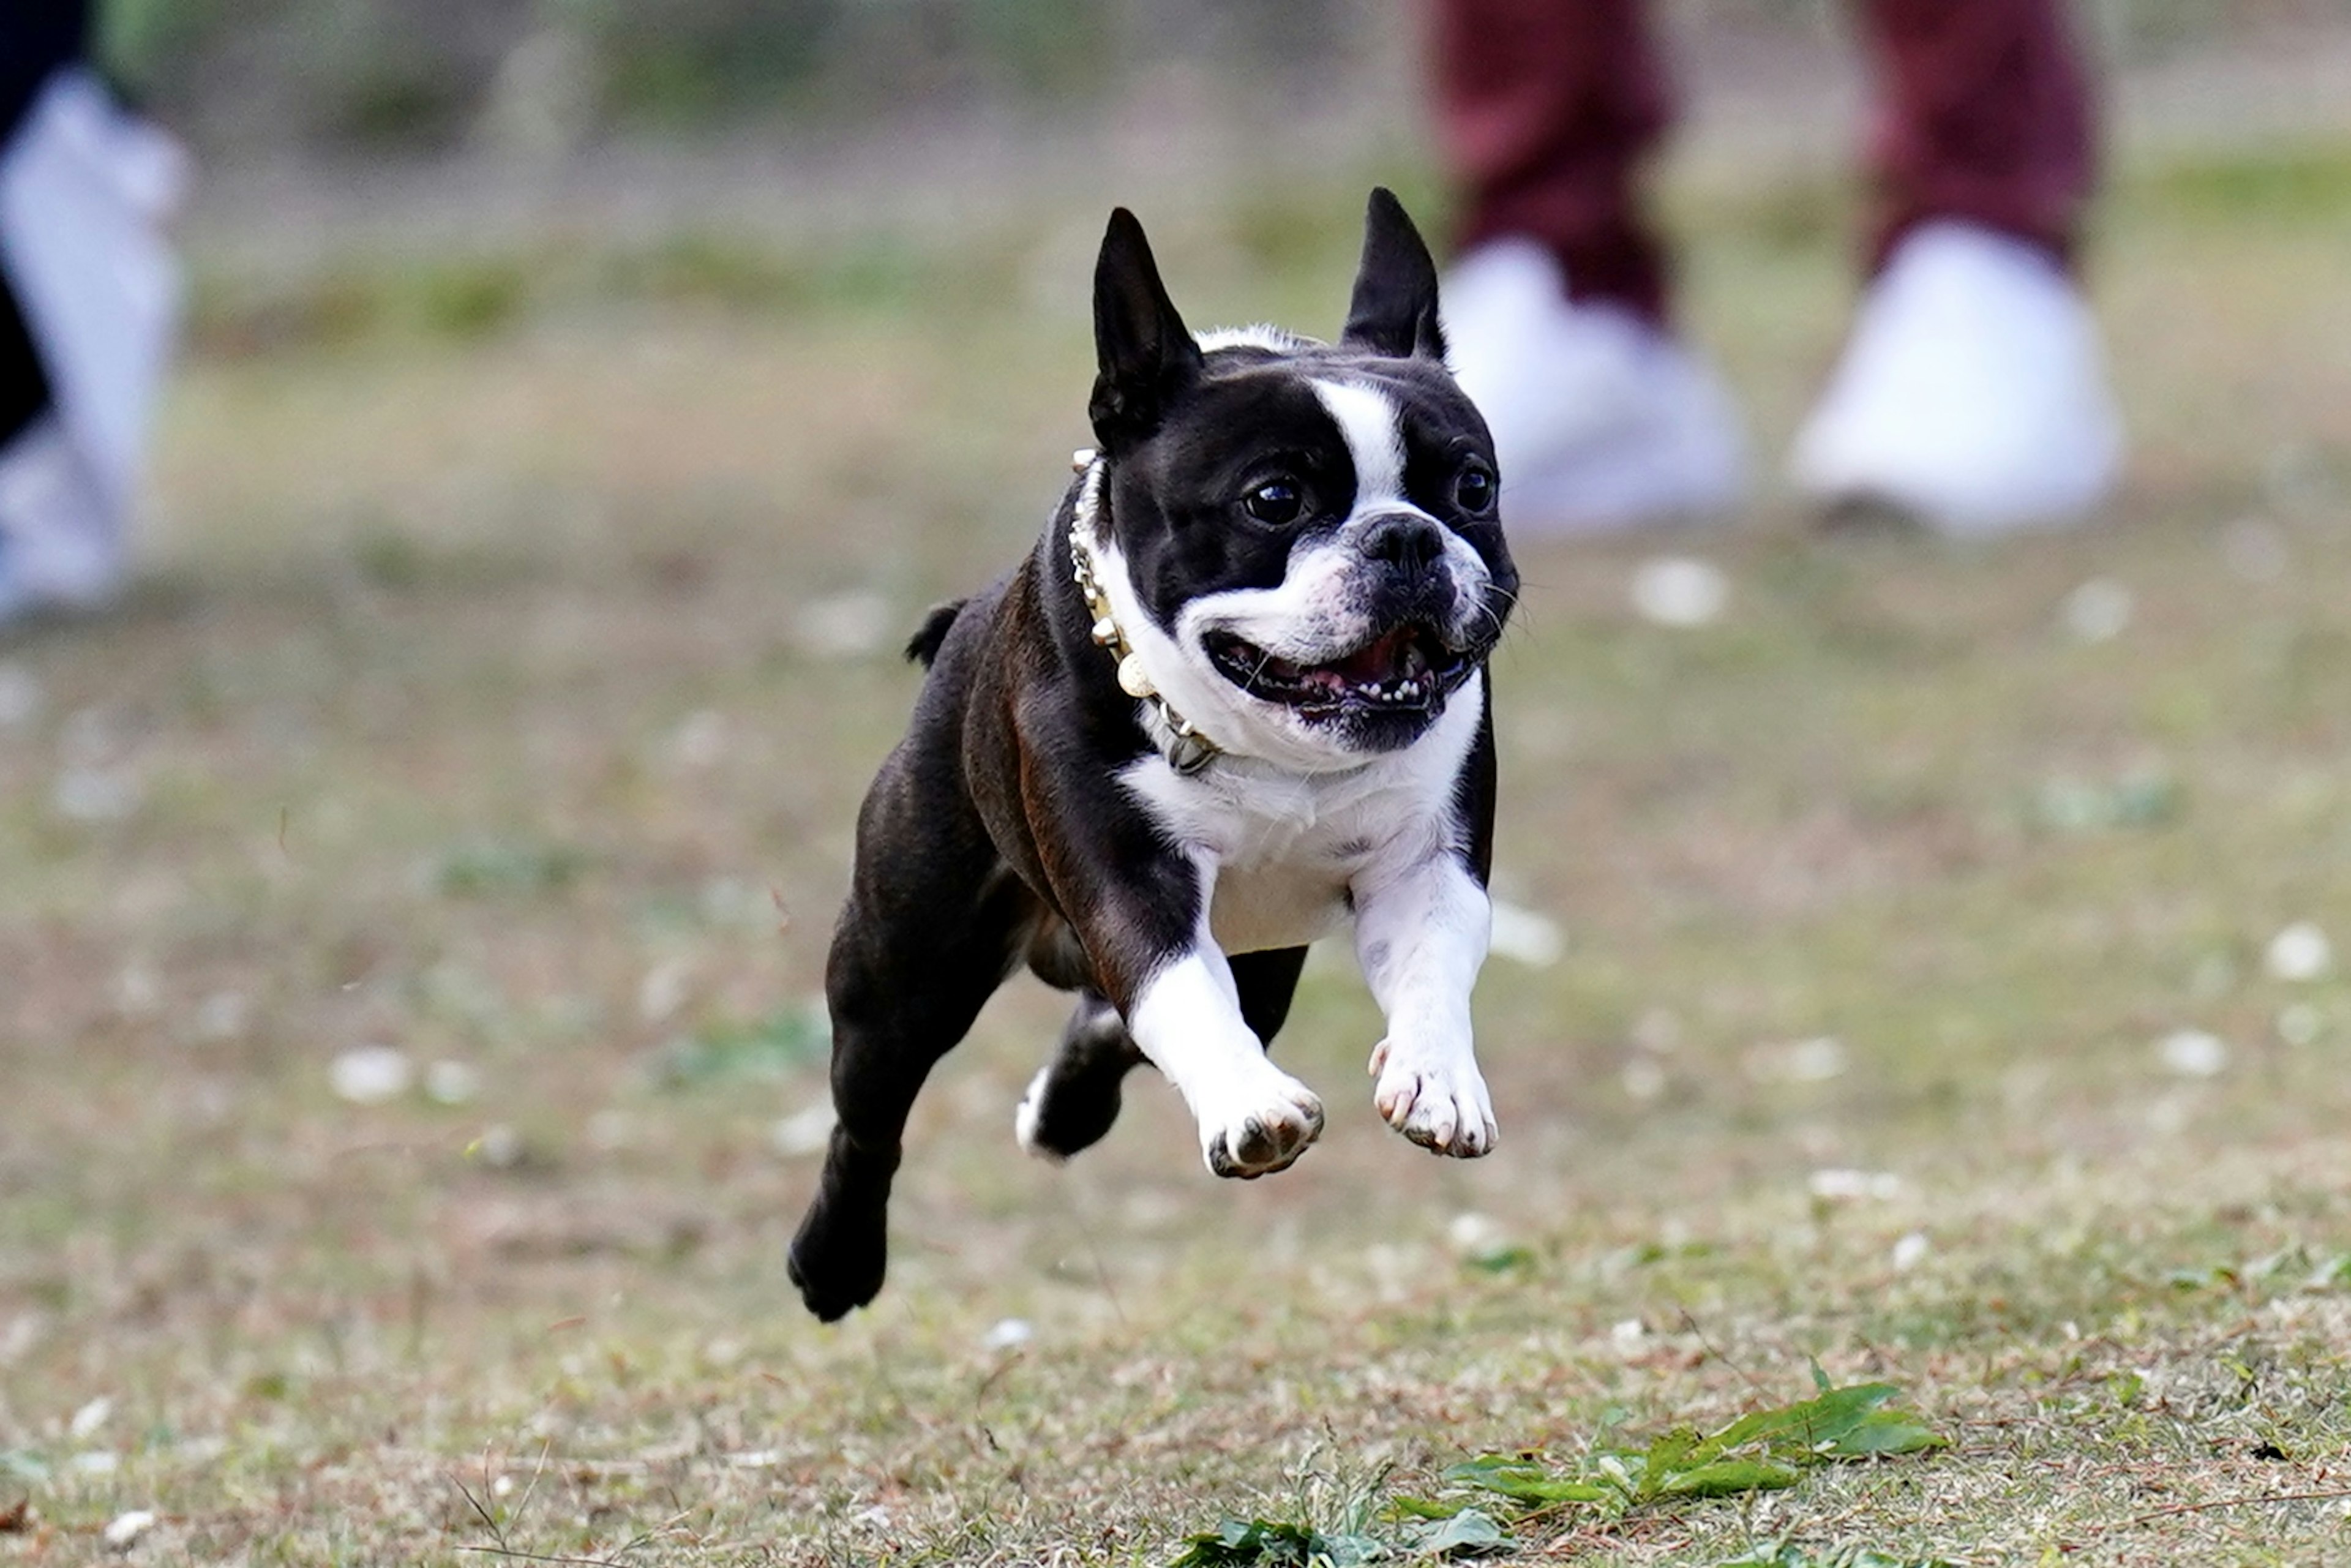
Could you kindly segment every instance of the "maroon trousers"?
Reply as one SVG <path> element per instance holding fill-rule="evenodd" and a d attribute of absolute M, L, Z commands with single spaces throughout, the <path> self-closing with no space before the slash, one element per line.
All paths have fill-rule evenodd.
<path fill-rule="evenodd" d="M 1574 297 L 1614 300 L 1662 320 L 1669 301 L 1666 252 L 1642 210 L 1637 168 L 1672 123 L 1673 99 L 1641 0 L 1437 0 L 1435 48 L 1440 126 L 1449 160 L 1468 200 L 1462 245 L 1511 234 L 1539 240 L 1560 256 Z M 2055 0 L 1855 0 L 1880 88 L 1868 152 L 1876 195 L 1868 258 L 1875 268 L 1908 227 L 1936 216 L 1968 220 L 2039 244 L 2070 263 L 2080 215 L 2094 185 L 2094 117 L 2085 74 Z"/>

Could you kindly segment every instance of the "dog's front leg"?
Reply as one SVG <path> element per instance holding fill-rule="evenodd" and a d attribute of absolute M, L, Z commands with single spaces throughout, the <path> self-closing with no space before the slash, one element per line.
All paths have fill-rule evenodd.
<path fill-rule="evenodd" d="M 1489 1092 L 1474 1058 L 1470 993 L 1488 949 L 1492 917 L 1488 894 L 1457 853 L 1440 851 L 1388 876 L 1361 879 L 1356 887 L 1356 949 L 1365 978 L 1387 1022 L 1387 1034 L 1371 1054 L 1369 1068 L 1376 1079 L 1375 1103 L 1383 1116 L 1407 1138 L 1438 1154 L 1472 1158 L 1490 1152 L 1498 1138 Z"/>
<path fill-rule="evenodd" d="M 1325 1119 L 1320 1100 L 1307 1086 L 1270 1063 L 1262 1043 L 1245 1021 L 1230 965 L 1209 935 L 1207 916 L 1217 870 L 1215 857 L 1196 850 L 1187 856 L 1196 873 L 1197 903 L 1187 942 L 1140 957 L 1129 977 L 1104 977 L 1114 985 L 1123 977 L 1132 992 L 1123 1012 L 1136 1046 L 1178 1090 L 1196 1120 L 1205 1163 L 1215 1175 L 1249 1179 L 1286 1168 L 1320 1135 Z"/>

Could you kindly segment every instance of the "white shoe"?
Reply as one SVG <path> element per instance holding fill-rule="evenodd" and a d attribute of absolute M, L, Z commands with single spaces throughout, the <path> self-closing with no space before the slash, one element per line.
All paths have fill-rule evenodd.
<path fill-rule="evenodd" d="M 2073 521 L 2096 505 L 2116 484 L 2122 455 L 2122 427 L 2106 383 L 2096 326 L 2070 277 L 2042 250 L 2015 238 L 1965 223 L 1942 221 L 1922 225 L 1904 238 L 1862 302 L 1845 352 L 1792 451 L 1792 475 L 1801 488 L 1828 506 L 1886 505 L 1952 535 L 1985 535 Z"/>
<path fill-rule="evenodd" d="M 1506 524 L 1521 533 L 1595 532 L 1721 514 L 1739 504 L 1747 486 L 1744 440 L 1735 408 L 1711 368 L 1675 340 L 1629 310 L 1607 303 L 1571 303 L 1557 259 L 1533 241 L 1511 238 L 1483 244 L 1457 263 L 1439 290 L 1451 362 L 1458 379 L 1486 417 L 1496 444 Z"/>
<path fill-rule="evenodd" d="M 43 609 L 93 609 L 113 595 L 122 575 L 125 557 L 123 522 L 105 486 L 56 413 L 40 414 L 0 449 L 0 625 Z"/>

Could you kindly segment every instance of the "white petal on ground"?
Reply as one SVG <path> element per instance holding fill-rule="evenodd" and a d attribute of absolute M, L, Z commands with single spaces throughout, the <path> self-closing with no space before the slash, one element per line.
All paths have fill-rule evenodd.
<path fill-rule="evenodd" d="M 196 1035 L 203 1040 L 215 1042 L 235 1040 L 245 1035 L 249 1024 L 251 1009 L 246 998 L 236 991 L 223 990 L 209 995 L 198 1005 L 194 1019 Z"/>
<path fill-rule="evenodd" d="M 112 999 L 117 1009 L 126 1017 L 142 1017 L 155 1013 L 162 1000 L 161 982 L 154 968 L 143 960 L 133 958 L 116 975 L 112 987 Z"/>
<path fill-rule="evenodd" d="M 110 1450 L 90 1450 L 75 1454 L 71 1460 L 72 1467 L 78 1473 L 94 1476 L 110 1475 L 118 1471 L 120 1466 L 120 1457 Z"/>
<path fill-rule="evenodd" d="M 1016 1318 L 1006 1318 L 994 1324 L 982 1338 L 983 1347 L 990 1351 L 1010 1350 L 1029 1343 L 1035 1337 L 1035 1330 L 1028 1321 Z"/>
<path fill-rule="evenodd" d="M 716 709 L 703 708 L 689 714 L 674 731 L 668 743 L 671 758 L 678 766 L 694 769 L 707 769 L 723 760 L 728 747 L 729 735 L 726 716 Z"/>
<path fill-rule="evenodd" d="M 1661 1097 L 1668 1086 L 1668 1078 L 1663 1066 L 1652 1057 L 1644 1055 L 1634 1057 L 1625 1062 L 1621 1074 L 1622 1086 L 1630 1097 L 1641 1101 L 1650 1101 Z"/>
<path fill-rule="evenodd" d="M 1924 1260 L 1930 1249 L 1929 1238 L 1922 1231 L 1912 1231 L 1896 1239 L 1891 1253 L 1891 1264 L 1896 1271 L 1907 1271 Z"/>
<path fill-rule="evenodd" d="M 1901 1178 L 1892 1173 L 1865 1171 L 1842 1167 L 1815 1170 L 1808 1178 L 1807 1189 L 1813 1197 L 1826 1201 L 1890 1200 L 1901 1196 L 1904 1189 Z"/>
<path fill-rule="evenodd" d="M 76 1411 L 68 1425 L 69 1436 L 77 1441 L 87 1439 L 107 1422 L 112 1413 L 113 1404 L 110 1396 L 100 1396 L 89 1400 Z"/>
<path fill-rule="evenodd" d="M 1559 923 L 1540 912 L 1497 898 L 1491 901 L 1492 925 L 1489 952 L 1531 967 L 1548 967 L 1556 964 L 1564 954 L 1565 939 Z"/>
<path fill-rule="evenodd" d="M 1646 1335 L 1646 1326 L 1639 1318 L 1621 1320 L 1611 1327 L 1610 1337 L 1613 1344 L 1621 1350 L 1630 1350 L 1638 1346 Z"/>
<path fill-rule="evenodd" d="M 667 958 L 657 963 L 647 971 L 639 988 L 637 1001 L 640 1017 L 648 1023 L 659 1023 L 672 1017 L 688 998 L 695 969 L 691 962 L 682 958 Z"/>
<path fill-rule="evenodd" d="M 354 1104 L 378 1104 L 395 1099 L 407 1091 L 413 1079 L 413 1068 L 406 1053 L 393 1047 L 371 1044 L 348 1050 L 337 1055 L 330 1067 L 330 1083 L 336 1096 Z"/>
<path fill-rule="evenodd" d="M 1730 583 L 1727 575 L 1712 563 L 1697 558 L 1670 556 L 1652 559 L 1637 568 L 1630 588 L 1634 607 L 1643 618 L 1659 625 L 1687 628 L 1702 626 L 1719 620 L 1729 603 Z"/>
<path fill-rule="evenodd" d="M 803 1157 L 822 1152 L 827 1146 L 836 1119 L 833 1106 L 827 1101 L 814 1103 L 776 1122 L 770 1132 L 769 1145 L 778 1155 L 787 1158 Z"/>
<path fill-rule="evenodd" d="M 2226 1070 L 2231 1053 L 2225 1041 L 2208 1031 L 2189 1029 L 2174 1031 L 2158 1043 L 2158 1053 L 2164 1069 L 2181 1077 L 2213 1078 Z"/>
<path fill-rule="evenodd" d="M 52 805 L 60 816 L 78 822 L 91 823 L 119 821 L 130 816 L 139 805 L 141 791 L 138 777 L 129 769 L 89 767 L 68 767 L 59 773 L 52 788 Z"/>
<path fill-rule="evenodd" d="M 454 1106 L 467 1103 L 476 1097 L 480 1089 L 479 1074 L 469 1063 L 453 1060 L 442 1060 L 432 1063 L 425 1075 L 425 1090 L 427 1096 L 439 1104 Z"/>
<path fill-rule="evenodd" d="M 2066 597 L 2061 608 L 2061 622 L 2073 640 L 2084 643 L 2104 643 L 2118 636 L 2130 624 L 2136 607 L 2135 596 L 2126 586 L 2111 579 L 2098 578 L 2082 583 Z"/>
<path fill-rule="evenodd" d="M 2304 921 L 2289 925 L 2273 936 L 2266 948 L 2264 963 L 2269 974 L 2279 980 L 2300 982 L 2316 980 L 2327 975 L 2333 967 L 2332 944 L 2323 930 L 2313 922 Z"/>
<path fill-rule="evenodd" d="M 1507 1244 L 1506 1235 L 1499 1224 L 1488 1216 L 1473 1211 L 1466 1211 L 1456 1216 L 1447 1225 L 1447 1239 L 1456 1250 L 1467 1256 L 1475 1256 L 1497 1249 Z"/>
<path fill-rule="evenodd" d="M 1750 1076 L 1760 1082 L 1780 1082 L 1803 1083 L 1828 1082 L 1844 1074 L 1849 1064 L 1849 1055 L 1842 1041 L 1834 1037 L 1823 1036 L 1802 1040 L 1758 1047 L 1747 1054 L 1746 1066 Z"/>
<path fill-rule="evenodd" d="M 107 1525 L 103 1532 L 103 1540 L 108 1546 L 119 1550 L 129 1548 L 157 1523 L 157 1515 L 149 1510 L 133 1510 L 119 1515 Z"/>
<path fill-rule="evenodd" d="M 493 1169 L 508 1170 L 519 1166 L 528 1155 L 528 1146 L 519 1133 L 510 1124 L 501 1123 L 486 1127 L 473 1146 L 473 1154 L 484 1165 Z"/>

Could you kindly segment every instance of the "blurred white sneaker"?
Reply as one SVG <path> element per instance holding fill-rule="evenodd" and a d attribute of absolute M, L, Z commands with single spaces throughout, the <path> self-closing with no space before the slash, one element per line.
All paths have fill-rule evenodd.
<path fill-rule="evenodd" d="M 1827 507 L 1889 507 L 1949 534 L 1985 535 L 2074 521 L 2108 494 L 2118 476 L 2123 446 L 2121 423 L 2106 384 L 2096 326 L 2071 277 L 2047 255 L 2023 241 L 1969 224 L 1945 221 L 1922 225 L 1904 238 L 1862 301 L 1845 352 L 1793 449 L 1791 473 L 1800 487 Z"/>
<path fill-rule="evenodd" d="M 1484 414 L 1495 439 L 1506 524 L 1520 533 L 1595 532 L 1720 515 L 1740 503 L 1747 485 L 1744 441 L 1736 410 L 1712 370 L 1682 344 L 1629 310 L 1604 303 L 1572 303 L 1558 263 L 1545 247 L 1520 238 L 1482 244 L 1456 263 L 1440 289 L 1450 361 L 1461 384 Z"/>
<path fill-rule="evenodd" d="M 76 610 L 95 608 L 112 596 L 122 576 L 124 560 L 122 520 L 92 467 L 54 412 L 40 415 L 0 449 L 0 625 L 42 609 Z"/>

